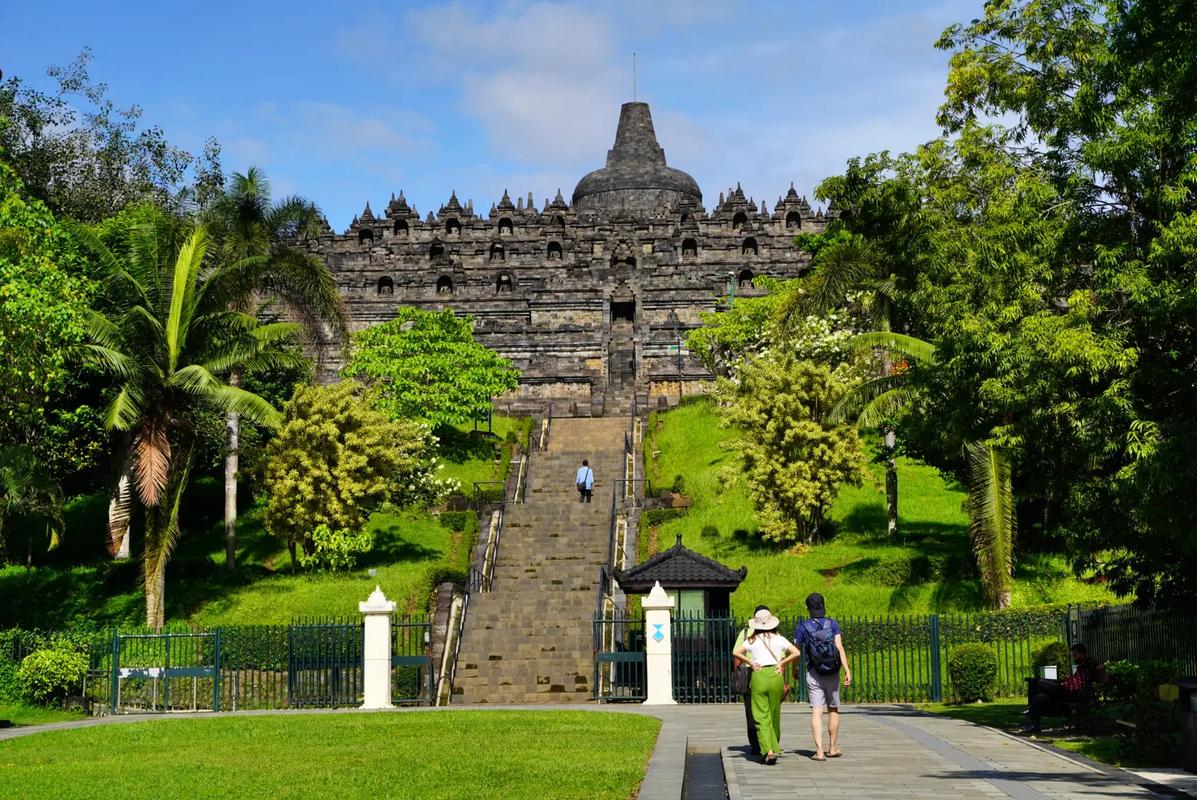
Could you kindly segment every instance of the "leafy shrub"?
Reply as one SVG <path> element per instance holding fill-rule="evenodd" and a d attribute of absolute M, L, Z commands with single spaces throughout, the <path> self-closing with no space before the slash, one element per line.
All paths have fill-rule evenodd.
<path fill-rule="evenodd" d="M 311 534 L 313 550 L 311 554 L 301 551 L 299 555 L 300 565 L 306 568 L 326 569 L 333 572 L 351 569 L 355 566 L 358 554 L 370 552 L 374 543 L 373 533 L 369 530 L 363 530 L 355 534 L 345 529 L 331 530 L 326 524 L 320 524 Z"/>
<path fill-rule="evenodd" d="M 425 683 L 422 679 L 422 670 L 420 666 L 398 666 L 393 669 L 392 688 L 393 701 L 414 700 L 424 697 L 427 692 Z"/>
<path fill-rule="evenodd" d="M 445 564 L 439 564 L 430 568 L 427 574 L 429 588 L 434 589 L 442 583 L 448 582 L 460 587 L 464 587 L 468 580 L 468 570 L 464 568 Z"/>
<path fill-rule="evenodd" d="M 439 514 L 439 524 L 444 528 L 452 530 L 456 532 L 462 532 L 475 525 L 477 520 L 475 514 L 470 511 L 446 511 Z"/>
<path fill-rule="evenodd" d="M 1033 655 L 1032 664 L 1038 674 L 1041 667 L 1048 666 L 1056 666 L 1059 676 L 1062 677 L 1068 674 L 1071 668 L 1071 657 L 1068 645 L 1059 641 L 1054 641 L 1045 644 L 1036 650 Z"/>
<path fill-rule="evenodd" d="M 952 648 L 948 656 L 948 670 L 949 678 L 958 702 L 967 703 L 992 700 L 997 674 L 997 660 L 995 651 L 990 647 L 977 643 L 965 643 Z"/>
<path fill-rule="evenodd" d="M 882 560 L 864 567 L 860 572 L 863 579 L 883 586 L 898 587 L 930 582 L 937 577 L 935 565 L 927 555 L 906 555 L 891 559 Z"/>
<path fill-rule="evenodd" d="M 701 536 L 704 538 L 716 538 L 720 535 L 717 527 L 713 525 L 704 525 L 701 530 Z"/>
<path fill-rule="evenodd" d="M 504 442 L 508 444 L 515 444 L 517 441 L 517 433 L 513 430 L 508 430 L 504 437 Z"/>
<path fill-rule="evenodd" d="M 66 649 L 44 648 L 33 652 L 24 658 L 15 671 L 22 697 L 32 703 L 43 704 L 62 699 L 67 695 L 76 692 L 80 689 L 88 668 L 88 659 L 84 654 Z"/>
<path fill-rule="evenodd" d="M 684 494 L 686 490 L 686 483 L 683 475 L 677 474 L 674 478 L 671 487 L 671 491 L 676 494 Z"/>
<path fill-rule="evenodd" d="M 477 493 L 478 501 L 484 504 L 500 503 L 504 498 L 504 487 L 495 485 L 484 486 L 478 487 Z"/>
<path fill-rule="evenodd" d="M 682 511 L 679 509 L 667 507 L 665 508 L 655 508 L 647 509 L 643 512 L 642 517 L 643 523 L 650 527 L 656 527 L 670 520 L 676 519 L 682 517 Z"/>
<path fill-rule="evenodd" d="M 1166 660 L 1149 660 L 1141 662 L 1133 662 L 1126 660 L 1110 661 L 1104 665 L 1110 679 L 1103 689 L 1104 696 L 1108 699 L 1123 701 L 1136 700 L 1151 702 L 1158 700 L 1158 690 L 1160 685 L 1170 683 L 1179 677 L 1182 667 L 1178 662 Z"/>

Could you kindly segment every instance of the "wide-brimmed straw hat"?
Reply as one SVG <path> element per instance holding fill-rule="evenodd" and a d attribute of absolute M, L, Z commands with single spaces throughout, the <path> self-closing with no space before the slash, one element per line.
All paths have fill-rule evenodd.
<path fill-rule="evenodd" d="M 748 627 L 755 632 L 764 632 L 776 630 L 780 624 L 780 620 L 775 616 L 767 611 L 762 611 L 749 620 Z"/>

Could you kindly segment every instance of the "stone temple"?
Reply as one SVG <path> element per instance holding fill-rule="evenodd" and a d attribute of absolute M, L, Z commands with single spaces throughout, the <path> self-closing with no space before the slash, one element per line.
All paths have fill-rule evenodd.
<path fill-rule="evenodd" d="M 511 360 L 523 373 L 517 393 L 499 400 L 500 408 L 579 416 L 624 413 L 636 397 L 642 409 L 697 392 L 711 376 L 685 349 L 685 334 L 700 324 L 700 312 L 726 309 L 736 296 L 761 294 L 752 284 L 756 276 L 797 277 L 809 266 L 809 256 L 792 244 L 795 233 L 823 231 L 826 219 L 792 188 L 770 209 L 746 196 L 739 186 L 721 195 L 708 213 L 698 185 L 689 174 L 667 165 L 646 103 L 624 103 L 605 166 L 580 178 L 568 203 L 560 192 L 538 210 L 531 195 L 513 202 L 507 193 L 484 215 L 452 194 L 445 205 L 422 219 L 400 191 L 377 216 L 368 205 L 343 235 L 328 230 L 310 245 L 326 260 L 345 299 L 353 330 L 391 319 L 398 304 L 472 315 L 478 340 Z"/>

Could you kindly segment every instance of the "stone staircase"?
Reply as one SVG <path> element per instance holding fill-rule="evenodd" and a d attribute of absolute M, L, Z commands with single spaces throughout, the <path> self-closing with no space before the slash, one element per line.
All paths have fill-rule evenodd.
<path fill-rule="evenodd" d="M 532 456 L 527 503 L 507 506 L 491 592 L 471 594 L 452 695 L 452 703 L 562 703 L 590 701 L 593 670 L 592 630 L 599 569 L 608 557 L 611 485 L 623 475 L 623 447 L 627 418 L 553 419 L 548 450 Z M 588 459 L 596 477 L 592 503 L 580 504 L 573 477 L 583 458 Z"/>

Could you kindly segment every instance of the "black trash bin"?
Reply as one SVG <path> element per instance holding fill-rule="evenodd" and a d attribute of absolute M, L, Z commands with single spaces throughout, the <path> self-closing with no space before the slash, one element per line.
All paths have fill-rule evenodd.
<path fill-rule="evenodd" d="M 1179 706 L 1181 741 L 1181 755 L 1182 765 L 1185 770 L 1197 774 L 1197 677 L 1188 677 L 1177 680 L 1175 684 L 1179 690 Z"/>

